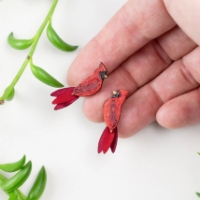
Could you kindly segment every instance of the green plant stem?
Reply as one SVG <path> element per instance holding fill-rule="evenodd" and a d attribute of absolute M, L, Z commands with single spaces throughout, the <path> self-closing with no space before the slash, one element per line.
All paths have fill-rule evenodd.
<path fill-rule="evenodd" d="M 58 0 L 54 0 L 50 9 L 45 19 L 38 30 L 34 37 L 34 41 L 31 47 L 30 51 L 28 55 L 24 61 L 20 69 L 15 77 L 9 86 L 8 85 L 9 89 L 7 90 L 7 94 L 9 94 L 14 88 L 14 87 L 20 78 L 24 71 L 27 65 L 32 57 L 34 53 L 39 40 L 42 33 L 45 27 L 51 18 L 53 14 L 55 9 L 58 2 Z M 6 97 L 6 96 L 5 92 L 0 98 L 0 105 L 3 104 Z"/>
<path fill-rule="evenodd" d="M 20 200 L 26 200 L 26 197 L 21 191 L 17 189 L 17 190 L 14 191 L 17 193 L 20 198 Z M 2 184 L 2 183 L 7 180 L 7 178 L 1 174 L 0 175 L 0 188 Z M 7 192 L 7 194 L 8 194 L 8 193 Z"/>

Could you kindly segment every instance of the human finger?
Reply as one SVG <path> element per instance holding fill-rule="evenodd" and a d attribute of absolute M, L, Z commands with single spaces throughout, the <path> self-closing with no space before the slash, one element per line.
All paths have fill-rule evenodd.
<path fill-rule="evenodd" d="M 200 106 L 199 108 L 200 102 L 200 92 L 199 88 L 192 91 L 179 96 L 171 100 L 166 103 L 161 107 L 156 115 L 156 118 L 159 124 L 164 127 L 169 128 L 179 128 L 200 123 Z"/>
<path fill-rule="evenodd" d="M 166 10 L 164 5 L 162 1 L 158 0 L 151 0 L 153 1 L 145 0 L 131 0 L 126 3 L 113 17 L 107 24 L 100 32 L 97 36 L 92 39 L 83 49 L 71 65 L 67 75 L 68 84 L 72 86 L 76 85 L 89 76 L 91 73 L 98 65 L 100 61 L 104 63 L 110 73 L 116 68 L 125 60 L 131 55 L 150 41 L 166 32 L 174 27 L 175 23 L 169 15 Z"/>
<path fill-rule="evenodd" d="M 164 3 L 167 10 L 172 17 L 183 31 L 194 41 L 199 45 L 200 45 L 200 36 L 199 38 L 200 32 L 200 28 L 199 24 L 200 14 L 199 9 L 200 11 L 200 1 L 198 0 L 194 0 L 190 1 L 186 0 L 163 0 Z"/>

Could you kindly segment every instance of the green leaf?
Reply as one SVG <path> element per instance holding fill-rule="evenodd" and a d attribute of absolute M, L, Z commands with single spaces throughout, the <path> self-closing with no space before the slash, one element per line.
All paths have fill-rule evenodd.
<path fill-rule="evenodd" d="M 26 158 L 25 154 L 19 161 L 11 163 L 4 164 L 0 164 L 0 169 L 6 172 L 13 172 L 17 171 L 23 167 L 25 163 L 26 159 Z"/>
<path fill-rule="evenodd" d="M 2 183 L 1 187 L 5 192 L 10 193 L 17 189 L 26 181 L 30 174 L 32 169 L 32 164 L 30 160 L 19 172 L 9 179 Z"/>
<path fill-rule="evenodd" d="M 31 61 L 30 64 L 31 70 L 33 74 L 37 79 L 46 84 L 53 87 L 60 88 L 65 86 L 62 84 L 53 77 L 51 75 L 41 68 L 37 66 L 33 65 L 33 64 Z"/>
<path fill-rule="evenodd" d="M 32 39 L 34 38 L 30 39 L 18 39 L 14 38 L 13 32 L 11 32 L 8 37 L 8 42 L 10 46 L 16 49 L 21 50 L 26 49 L 31 46 L 34 40 Z"/>
<path fill-rule="evenodd" d="M 42 195 L 45 189 L 47 178 L 46 169 L 45 171 L 44 165 L 40 170 L 34 183 L 34 184 L 31 189 L 28 195 L 27 200 L 34 200 L 39 199 Z"/>
<path fill-rule="evenodd" d="M 200 193 L 196 192 L 196 194 L 200 199 Z"/>
<path fill-rule="evenodd" d="M 76 50 L 79 47 L 77 46 L 73 46 L 67 43 L 60 38 L 60 37 L 53 28 L 51 22 L 52 21 L 50 21 L 47 28 L 47 36 L 50 42 L 57 48 L 63 51 L 70 51 L 68 52 Z"/>

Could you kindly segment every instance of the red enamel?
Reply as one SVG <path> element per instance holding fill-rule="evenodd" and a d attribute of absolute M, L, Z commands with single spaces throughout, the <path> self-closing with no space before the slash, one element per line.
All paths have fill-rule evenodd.
<path fill-rule="evenodd" d="M 121 108 L 125 100 L 128 95 L 128 91 L 124 90 L 120 90 L 120 96 L 115 98 L 111 98 L 109 99 L 105 102 L 103 112 L 104 116 L 104 120 L 106 124 L 109 128 L 111 130 L 115 129 L 116 128 L 120 118 L 121 112 Z"/>
<path fill-rule="evenodd" d="M 79 97 L 80 96 L 72 95 L 72 94 L 74 90 L 74 87 L 69 87 L 71 88 L 66 88 L 58 90 L 51 94 L 52 96 L 56 96 L 57 97 L 53 100 L 52 104 L 57 104 L 54 109 L 57 110 L 68 106 L 78 99 Z"/>
<path fill-rule="evenodd" d="M 58 96 L 62 95 L 66 93 L 70 95 L 71 95 L 74 89 L 74 87 L 67 87 L 69 88 L 64 88 L 54 91 L 56 92 L 51 93 L 51 96 Z"/>
<path fill-rule="evenodd" d="M 80 97 L 77 97 L 69 101 L 64 103 L 58 104 L 54 107 L 54 110 L 58 110 L 66 107 L 70 105 Z"/>
<path fill-rule="evenodd" d="M 115 151 L 117 146 L 118 136 L 118 131 L 117 127 L 113 130 L 114 136 L 114 138 L 110 147 L 113 154 Z"/>
<path fill-rule="evenodd" d="M 76 87 L 75 88 L 73 92 L 73 95 L 82 96 L 89 96 L 94 94 L 99 91 L 102 85 L 103 81 L 100 76 L 100 72 L 106 72 L 106 69 L 103 63 L 100 63 L 99 67 L 94 71 L 93 75 L 89 77 L 83 81 Z"/>
<path fill-rule="evenodd" d="M 52 104 L 58 104 L 65 103 L 74 99 L 75 98 L 77 98 L 77 96 L 73 95 L 72 94 L 74 90 L 74 88 L 73 87 L 69 88 L 64 88 L 62 92 L 62 89 L 58 91 L 55 91 L 58 93 L 51 93 L 55 95 L 54 96 L 56 95 L 56 97 L 53 101 Z"/>
<path fill-rule="evenodd" d="M 113 141 L 115 134 L 114 132 L 110 132 L 109 128 L 107 127 L 106 127 L 103 132 L 99 141 L 98 146 L 98 153 L 101 153 L 103 150 L 103 154 L 104 152 L 105 154 L 111 145 Z"/>
<path fill-rule="evenodd" d="M 53 96 L 57 97 L 53 100 L 52 104 L 57 104 L 54 109 L 57 110 L 65 107 L 68 106 L 78 99 L 81 96 L 87 96 L 92 95 L 99 91 L 102 85 L 103 81 L 101 78 L 100 73 L 104 72 L 108 72 L 107 71 L 103 63 L 100 63 L 99 67 L 94 71 L 93 75 L 88 78 L 82 82 L 76 87 L 72 87 L 60 89 L 52 93 L 51 96 Z"/>

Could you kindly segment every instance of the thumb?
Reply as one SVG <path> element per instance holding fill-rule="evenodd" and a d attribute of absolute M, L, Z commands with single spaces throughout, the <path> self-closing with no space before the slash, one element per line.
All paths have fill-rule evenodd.
<path fill-rule="evenodd" d="M 200 27 L 199 23 L 200 15 L 199 9 L 200 11 L 200 1 L 198 0 L 194 0 L 190 1 L 186 0 L 163 0 L 165 5 L 168 12 L 174 20 L 185 33 L 195 42 L 199 45 L 200 45 Z"/>

